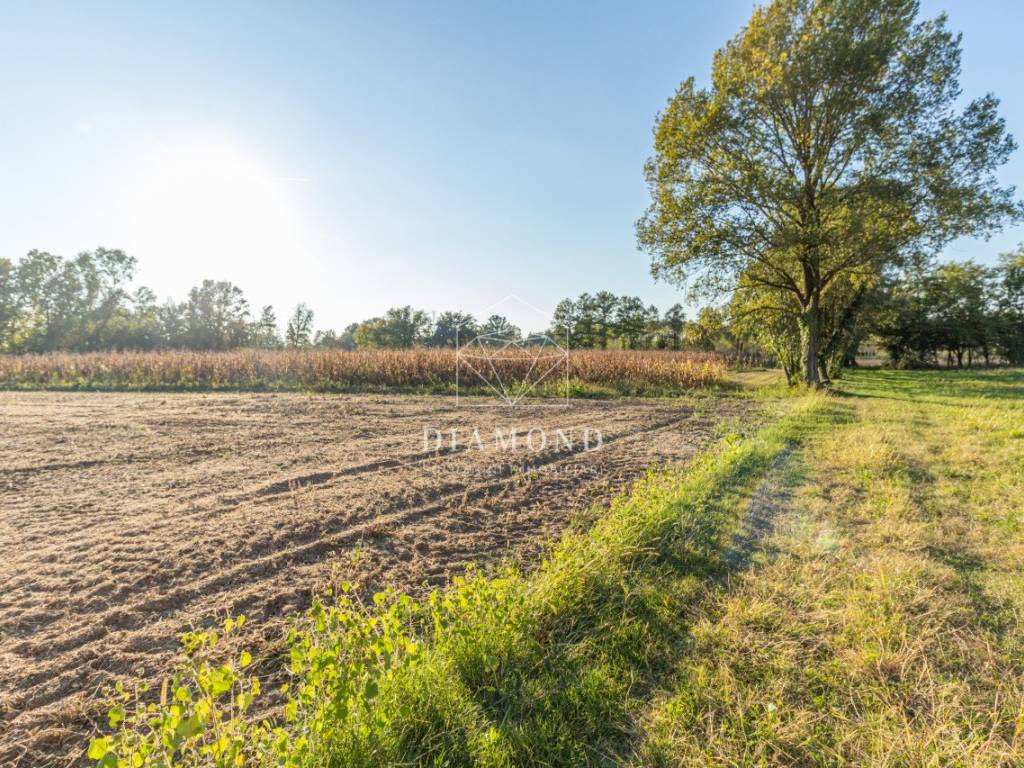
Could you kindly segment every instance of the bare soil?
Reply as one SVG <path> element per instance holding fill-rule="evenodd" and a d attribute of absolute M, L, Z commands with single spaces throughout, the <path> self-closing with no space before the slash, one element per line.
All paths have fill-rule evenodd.
<path fill-rule="evenodd" d="M 349 578 L 371 591 L 390 585 L 414 591 L 441 584 L 472 562 L 492 564 L 509 558 L 527 564 L 558 534 L 655 465 L 684 461 L 717 438 L 722 421 L 757 418 L 753 402 L 735 398 L 545 402 L 509 408 L 457 406 L 452 398 L 399 396 L 313 396 L 294 394 L 109 394 L 0 392 L 0 765 L 68 765 L 81 761 L 83 747 L 101 712 L 98 690 L 113 679 L 140 671 L 157 676 L 172 666 L 180 632 L 231 614 L 244 613 L 249 619 L 248 647 L 271 659 L 287 616 L 302 611 L 330 579 Z M 513 427 L 518 435 L 514 451 L 507 440 Z M 495 429 L 503 430 L 505 445 L 495 439 Z"/>

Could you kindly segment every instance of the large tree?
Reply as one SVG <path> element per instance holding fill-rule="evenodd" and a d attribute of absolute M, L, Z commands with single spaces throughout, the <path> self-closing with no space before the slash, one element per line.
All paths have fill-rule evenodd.
<path fill-rule="evenodd" d="M 957 235 L 987 236 L 1008 219 L 1022 216 L 1011 189 L 1000 186 L 993 173 L 1016 148 L 997 113 L 998 99 L 988 94 L 959 109 L 960 38 L 947 29 L 945 16 L 919 22 L 917 0 L 775 0 L 756 11 L 745 29 L 714 56 L 710 88 L 698 88 L 692 78 L 684 81 L 655 125 L 655 153 L 645 166 L 653 203 L 637 224 L 639 245 L 652 254 L 652 273 L 710 295 L 729 293 L 739 285 L 787 296 L 798 328 L 803 378 L 809 384 L 820 384 L 822 309 L 834 287 L 867 282 L 921 254 L 933 253 Z"/>

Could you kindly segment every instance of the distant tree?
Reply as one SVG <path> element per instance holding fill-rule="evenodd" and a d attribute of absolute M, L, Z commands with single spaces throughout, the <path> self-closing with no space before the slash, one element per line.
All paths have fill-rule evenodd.
<path fill-rule="evenodd" d="M 372 318 L 359 323 L 353 331 L 352 335 L 357 348 L 368 349 L 385 348 L 389 346 L 389 340 L 386 329 L 386 324 L 383 318 Z"/>
<path fill-rule="evenodd" d="M 281 346 L 281 338 L 274 309 L 271 305 L 267 305 L 262 308 L 260 316 L 253 324 L 251 332 L 251 344 L 257 348 L 272 349 Z"/>
<path fill-rule="evenodd" d="M 579 348 L 592 348 L 598 345 L 600 332 L 599 325 L 597 304 L 594 297 L 585 291 L 574 301 L 574 323 L 571 334 L 573 346 Z"/>
<path fill-rule="evenodd" d="M 962 235 L 986 235 L 1023 212 L 1011 189 L 1000 186 L 993 172 L 1007 161 L 1015 146 L 998 114 L 996 97 L 987 94 L 958 111 L 961 39 L 947 30 L 945 16 L 917 23 L 917 0 L 775 0 L 757 9 L 743 31 L 714 56 L 710 89 L 699 89 L 692 78 L 682 84 L 656 125 L 655 154 L 645 167 L 653 202 L 637 226 L 639 244 L 651 253 L 653 273 L 713 295 L 734 291 L 744 279 L 750 294 L 760 288 L 768 294 L 748 302 L 751 308 L 770 304 L 791 313 L 797 324 L 804 381 L 818 385 L 823 307 L 834 287 L 855 274 L 880 276 Z M 772 300 L 776 294 L 788 297 L 784 304 Z"/>
<path fill-rule="evenodd" d="M 923 365 L 972 366 L 976 357 L 981 357 L 988 366 L 994 353 L 1006 354 L 1015 341 L 1008 335 L 1003 301 L 1005 273 L 1000 269 L 992 270 L 972 262 L 942 264 L 933 269 L 909 272 L 885 290 L 885 300 L 873 311 L 877 318 L 873 330 L 893 364 L 907 367 Z"/>
<path fill-rule="evenodd" d="M 643 336 L 646 320 L 646 308 L 639 297 L 622 297 L 619 302 L 616 314 L 616 333 L 622 343 L 623 348 L 634 349 L 638 347 Z"/>
<path fill-rule="evenodd" d="M 993 295 L 990 270 L 969 260 L 968 262 L 943 264 L 935 270 L 933 290 L 943 346 L 955 356 L 958 368 L 962 368 L 966 354 L 968 367 L 972 367 L 975 350 L 979 352 L 985 360 L 986 366 L 990 363 L 991 350 L 995 342 L 994 309 L 988 302 Z"/>
<path fill-rule="evenodd" d="M 574 334 L 577 321 L 576 307 L 575 302 L 568 298 L 560 301 L 553 310 L 550 334 L 562 344 L 567 338 L 570 344 L 575 344 Z"/>
<path fill-rule="evenodd" d="M 127 306 L 120 307 L 113 318 L 108 322 L 105 337 L 100 340 L 101 349 L 122 349 L 153 350 L 165 345 L 159 321 L 157 299 L 155 293 L 147 287 L 141 285 L 128 299 Z"/>
<path fill-rule="evenodd" d="M 886 287 L 884 309 L 876 320 L 874 333 L 892 364 L 901 367 L 907 367 L 928 364 L 937 364 L 937 351 L 941 343 L 937 334 L 933 314 L 935 297 L 932 277 L 925 268 L 909 271 L 899 280 Z"/>
<path fill-rule="evenodd" d="M 113 319 L 123 317 L 128 297 L 124 287 L 132 278 L 136 261 L 122 251 L 99 248 L 92 252 L 83 252 L 70 260 L 43 251 L 31 250 L 7 276 L 7 296 L 15 307 L 13 327 L 9 328 L 8 348 L 18 351 L 42 352 L 56 350 L 82 351 L 101 348 L 109 344 L 105 337 L 108 326 Z"/>
<path fill-rule="evenodd" d="M 285 338 L 286 346 L 293 348 L 302 348 L 310 346 L 312 342 L 314 313 L 305 303 L 299 303 L 293 311 L 287 323 Z"/>
<path fill-rule="evenodd" d="M 15 333 L 20 312 L 18 297 L 15 288 L 15 268 L 13 263 L 7 259 L 0 258 L 0 352 L 12 351 L 15 343 Z"/>
<path fill-rule="evenodd" d="M 407 306 L 389 309 L 382 318 L 372 318 L 357 325 L 352 331 L 351 335 L 356 345 L 361 348 L 408 348 L 428 341 L 431 334 L 431 323 L 429 315 L 423 311 Z"/>
<path fill-rule="evenodd" d="M 386 342 L 385 346 L 393 348 L 408 348 L 423 342 L 428 336 L 431 323 L 429 315 L 424 311 L 414 309 L 410 306 L 389 309 L 384 315 L 384 327 Z"/>
<path fill-rule="evenodd" d="M 352 324 L 339 334 L 332 329 L 318 330 L 315 335 L 313 344 L 317 347 L 332 349 L 340 349 L 348 351 L 354 350 L 356 346 L 353 336 L 353 331 L 359 324 Z"/>
<path fill-rule="evenodd" d="M 618 297 L 607 291 L 599 291 L 593 298 L 593 309 L 594 337 L 595 345 L 602 349 L 607 348 L 609 342 L 615 331 L 616 314 L 619 302 Z"/>
<path fill-rule="evenodd" d="M 157 298 L 155 293 L 149 288 L 145 286 L 139 286 L 131 297 L 130 301 L 134 312 L 141 316 L 149 316 L 155 314 L 157 306 Z"/>
<path fill-rule="evenodd" d="M 43 352 L 60 348 L 60 344 L 68 291 L 60 286 L 63 269 L 62 259 L 44 251 L 32 250 L 18 262 L 14 277 L 14 292 L 20 308 L 19 326 L 15 335 L 16 351 Z"/>
<path fill-rule="evenodd" d="M 995 282 L 997 313 L 995 323 L 995 335 L 998 352 L 1014 365 L 1024 364 L 1024 244 L 1014 252 L 1002 255 L 995 276 Z"/>
<path fill-rule="evenodd" d="M 249 306 L 241 289 L 228 281 L 204 280 L 201 285 L 191 289 L 184 307 L 186 346 L 193 349 L 222 350 L 243 346 L 248 342 L 249 324 Z"/>
<path fill-rule="evenodd" d="M 188 332 L 187 303 L 177 303 L 168 298 L 156 311 L 158 324 L 163 345 L 170 348 L 186 348 L 191 344 Z"/>
<path fill-rule="evenodd" d="M 642 346 L 649 349 L 664 348 L 666 345 L 666 340 L 663 333 L 660 312 L 655 304 L 650 304 L 645 308 L 644 315 L 644 328 L 642 340 Z"/>
<path fill-rule="evenodd" d="M 665 325 L 668 331 L 672 349 L 676 350 L 680 349 L 681 335 L 686 319 L 685 310 L 680 304 L 676 303 L 666 311 L 664 318 Z"/>
<path fill-rule="evenodd" d="M 337 346 L 342 349 L 348 350 L 352 350 L 356 348 L 356 344 L 354 334 L 358 327 L 358 323 L 352 323 L 344 329 L 344 330 L 338 337 Z"/>
<path fill-rule="evenodd" d="M 518 339 L 522 336 L 519 328 L 511 323 L 507 318 L 499 315 L 492 315 L 487 320 L 480 328 L 480 334 L 496 334 L 508 339 Z"/>
<path fill-rule="evenodd" d="M 687 347 L 701 351 L 713 351 L 715 347 L 715 341 L 722 334 L 723 323 L 721 314 L 713 308 L 705 307 L 699 311 L 696 321 L 687 323 L 684 329 L 684 341 Z"/>
<path fill-rule="evenodd" d="M 436 320 L 429 338 L 428 344 L 433 347 L 454 347 L 459 343 L 465 344 L 473 339 L 477 333 L 477 324 L 473 315 L 457 311 L 441 312 Z"/>

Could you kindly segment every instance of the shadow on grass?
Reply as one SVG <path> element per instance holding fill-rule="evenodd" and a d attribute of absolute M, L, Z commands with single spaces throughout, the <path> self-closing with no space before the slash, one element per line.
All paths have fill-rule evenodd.
<path fill-rule="evenodd" d="M 869 397 L 894 400 L 908 400 L 922 404 L 959 405 L 958 400 L 994 399 L 1024 400 L 1024 369 L 915 370 L 911 371 L 880 369 L 850 369 L 844 373 L 844 378 L 838 383 L 836 394 L 841 397 Z"/>

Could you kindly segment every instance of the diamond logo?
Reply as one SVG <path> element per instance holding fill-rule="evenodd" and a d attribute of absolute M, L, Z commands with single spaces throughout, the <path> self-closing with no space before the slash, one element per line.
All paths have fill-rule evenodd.
<path fill-rule="evenodd" d="M 524 338 L 500 332 L 479 334 L 466 343 L 459 345 L 456 350 L 458 383 L 457 392 L 462 385 L 478 387 L 483 386 L 510 407 L 517 405 L 524 397 L 536 392 L 541 384 L 556 377 L 565 377 L 567 397 L 569 365 L 568 346 L 561 344 L 547 334 L 534 334 Z"/>

